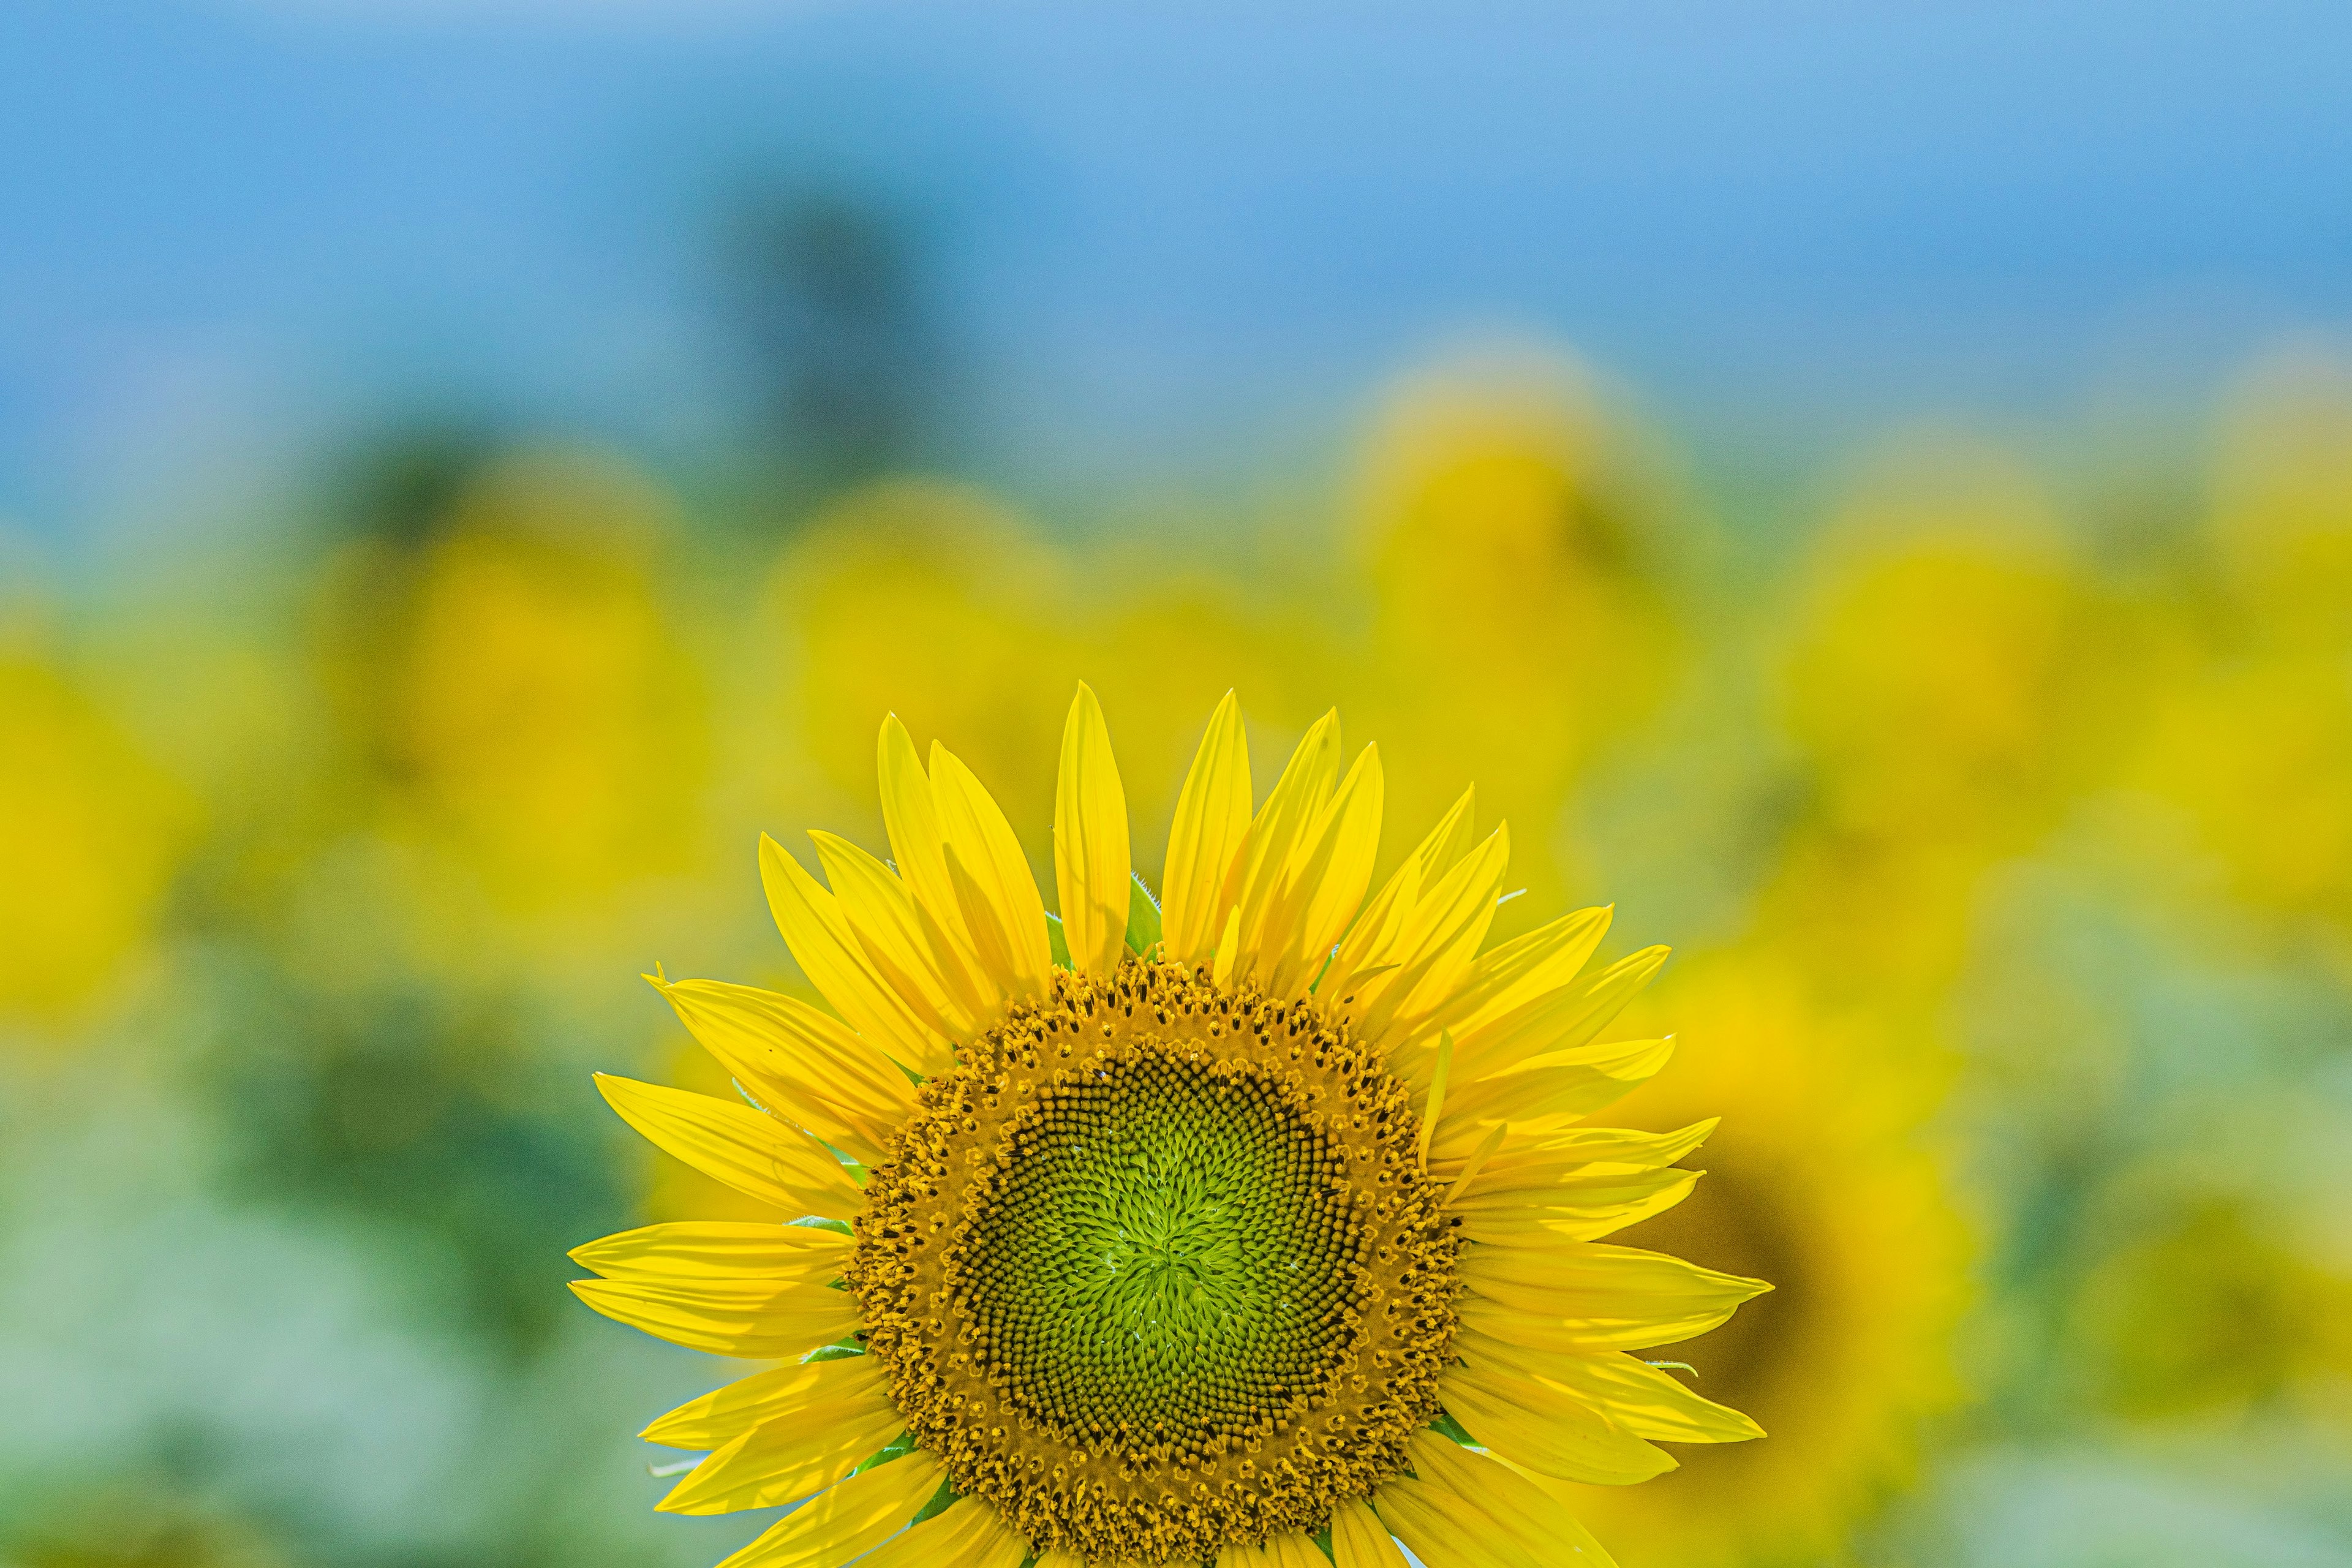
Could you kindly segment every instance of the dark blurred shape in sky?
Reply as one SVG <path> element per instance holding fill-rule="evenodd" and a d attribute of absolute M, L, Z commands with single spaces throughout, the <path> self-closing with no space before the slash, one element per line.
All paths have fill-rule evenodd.
<path fill-rule="evenodd" d="M 794 489 L 823 493 L 934 457 L 948 352 L 927 289 L 925 260 L 911 225 L 874 196 L 843 187 L 812 184 L 800 188 L 748 191 L 725 219 L 723 329 L 730 330 L 734 356 L 754 395 L 752 438 L 767 455 L 810 481 Z"/>
<path fill-rule="evenodd" d="M 128 0 L 114 5 L 16 5 L 0 17 L 0 514 L 60 530 L 204 461 L 259 458 L 392 406 L 442 398 L 654 444 L 706 442 L 735 410 L 705 315 L 707 243 L 724 172 L 757 159 L 881 193 L 884 209 L 949 216 L 961 242 L 940 297 L 988 364 L 992 439 L 1049 462 L 1170 455 L 1330 412 L 1356 385 L 1458 331 L 1493 325 L 1564 338 L 1668 406 L 1822 433 L 1923 408 L 2063 405 L 2090 387 L 2203 395 L 2214 372 L 2278 333 L 2339 327 L 2352 310 L 2352 97 L 2341 89 L 2352 12 L 2324 0 L 1948 6 L 1656 5 L 1167 6 L 493 3 L 467 6 L 351 0 Z"/>
<path fill-rule="evenodd" d="M 465 488 L 496 455 L 499 445 L 492 429 L 462 414 L 446 412 L 371 431 L 364 440 L 339 453 L 325 465 L 319 482 L 329 494 L 329 509 L 352 531 L 404 550 L 422 547 L 444 529 Z"/>

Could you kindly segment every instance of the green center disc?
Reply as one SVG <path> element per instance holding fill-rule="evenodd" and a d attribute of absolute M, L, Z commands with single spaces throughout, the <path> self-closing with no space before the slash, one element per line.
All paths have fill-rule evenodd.
<path fill-rule="evenodd" d="M 1054 1087 L 1015 1124 L 996 1198 L 974 1221 L 963 1251 L 975 1345 L 1008 1376 L 1010 1396 L 1036 1418 L 1074 1433 L 1181 1443 L 1248 1429 L 1318 1384 L 1321 1366 L 1342 1337 L 1354 1231 L 1343 1195 L 1345 1152 L 1316 1129 L 1263 1073 L 1156 1055 L 1106 1065 L 1077 1081 Z"/>

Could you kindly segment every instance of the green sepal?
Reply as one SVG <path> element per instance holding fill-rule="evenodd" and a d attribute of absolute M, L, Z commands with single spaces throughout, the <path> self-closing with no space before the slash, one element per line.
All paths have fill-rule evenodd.
<path fill-rule="evenodd" d="M 959 1495 L 955 1490 L 951 1481 L 943 1479 L 939 1489 L 910 1520 L 910 1525 L 919 1524 L 943 1511 L 958 1500 Z"/>
<path fill-rule="evenodd" d="M 802 1358 L 803 1363 L 815 1363 L 858 1357 L 866 1353 L 862 1349 L 845 1343 L 837 1343 L 819 1347 Z"/>
<path fill-rule="evenodd" d="M 1465 1447 L 1475 1447 L 1479 1446 L 1475 1439 L 1450 1414 L 1441 1410 L 1437 1417 L 1431 1424 L 1431 1428 L 1448 1437 Z"/>
<path fill-rule="evenodd" d="M 1053 962 L 1056 966 L 1066 969 L 1073 969 L 1063 922 L 1058 915 L 1048 912 L 1045 917 L 1047 922 L 1050 954 Z"/>
<path fill-rule="evenodd" d="M 917 1443 L 911 1430 L 902 1433 L 884 1447 L 857 1465 L 851 1474 L 861 1474 L 881 1465 L 904 1457 L 914 1450 Z"/>
<path fill-rule="evenodd" d="M 1126 947 L 1139 955 L 1148 955 L 1163 939 L 1161 909 L 1139 873 L 1131 873 L 1129 907 L 1125 937 Z"/>
<path fill-rule="evenodd" d="M 830 1217 L 810 1215 L 785 1222 L 792 1226 L 826 1230 L 844 1235 L 854 1235 L 853 1229 L 848 1222 Z"/>

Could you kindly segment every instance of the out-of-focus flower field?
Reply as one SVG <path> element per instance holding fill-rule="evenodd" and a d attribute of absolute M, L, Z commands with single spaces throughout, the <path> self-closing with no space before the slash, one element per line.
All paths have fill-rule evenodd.
<path fill-rule="evenodd" d="M 1150 872 L 1203 714 L 1231 687 L 1270 759 L 1329 705 L 1388 764 L 1391 860 L 1471 781 L 1482 825 L 1507 819 L 1525 893 L 1501 912 L 1498 939 L 1580 902 L 1615 903 L 1614 945 L 1678 949 L 1635 1024 L 1676 1034 L 1678 1058 L 1622 1119 L 1660 1130 L 1722 1112 L 1694 1198 L 1625 1235 L 1780 1287 L 1686 1352 L 1703 1392 L 1757 1415 L 1768 1442 L 1685 1452 L 1685 1468 L 1639 1489 L 1588 1489 L 1587 1520 L 1629 1568 L 1817 1563 L 2318 1565 L 2352 1560 L 2352 371 L 2319 356 L 2264 359 L 2214 399 L 2203 445 L 2157 486 L 1927 433 L 1820 474 L 1800 515 L 1758 527 L 1738 488 L 1692 479 L 1674 447 L 1564 363 L 1473 358 L 1399 376 L 1328 468 L 1213 508 L 1139 492 L 1098 517 L 1050 516 L 908 462 L 859 478 L 723 485 L 563 442 L 387 438 L 247 550 L 68 582 L 25 570 L 0 604 L 0 1561 L 18 1568 L 701 1564 L 751 1536 L 745 1520 L 656 1517 L 658 1451 L 625 1435 L 716 1377 L 698 1358 L 602 1323 L 565 1293 L 567 1247 L 639 1218 L 752 1211 L 631 1138 L 595 1099 L 591 1068 L 726 1090 L 638 973 L 718 974 L 811 994 L 766 918 L 755 837 L 827 825 L 878 850 L 873 738 L 886 710 L 967 758 L 1048 868 L 1052 756 L 1075 681 L 1100 692 Z"/>

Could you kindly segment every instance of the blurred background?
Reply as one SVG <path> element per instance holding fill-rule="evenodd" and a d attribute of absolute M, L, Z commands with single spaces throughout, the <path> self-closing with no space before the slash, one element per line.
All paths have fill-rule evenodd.
<path fill-rule="evenodd" d="M 591 1316 L 564 1292 L 567 1247 L 633 1222 L 738 1205 L 628 1136 L 591 1089 L 592 1068 L 719 1089 L 639 971 L 801 985 L 758 893 L 755 836 L 827 825 L 878 847 L 871 745 L 886 710 L 971 761 L 1045 862 L 1055 740 L 1075 679 L 1102 693 L 1145 866 L 1156 869 L 1175 787 L 1216 696 L 1240 689 L 1262 777 L 1327 704 L 1387 760 L 1393 858 L 1467 781 L 1518 851 L 1501 936 L 1580 902 L 1616 903 L 1615 946 L 1678 946 L 1641 1020 L 1679 1034 L 1677 1064 L 1610 1119 L 1653 1126 L 1723 1112 L 1695 1198 L 1625 1235 L 1781 1286 L 1687 1352 L 1705 1392 L 1754 1411 L 1773 1435 L 1587 1509 L 1626 1567 L 2352 1564 L 2352 20 L 2331 4 L 1298 4 L 685 0 L 19 0 L 0 12 L 0 1563 L 14 1568 L 690 1568 L 750 1538 L 755 1521 L 660 1518 L 639 1425 L 725 1372 Z"/>

